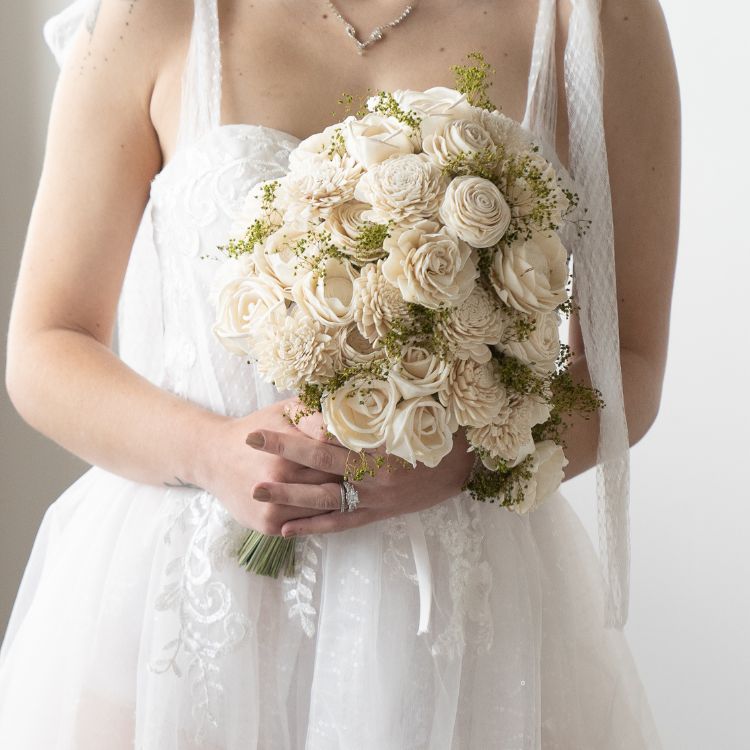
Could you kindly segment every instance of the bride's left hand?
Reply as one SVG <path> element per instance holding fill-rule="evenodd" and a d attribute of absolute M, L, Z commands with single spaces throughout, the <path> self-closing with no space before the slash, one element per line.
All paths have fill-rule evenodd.
<path fill-rule="evenodd" d="M 283 537 L 341 531 L 397 515 L 426 509 L 457 494 L 468 477 L 474 462 L 475 454 L 467 451 L 468 445 L 463 429 L 453 435 L 453 448 L 434 469 L 418 462 L 415 469 L 397 459 L 391 459 L 386 466 L 375 469 L 374 474 L 354 483 L 360 499 L 358 507 L 350 512 L 340 512 L 340 483 L 300 484 L 276 482 L 260 482 L 253 487 L 254 499 L 300 508 L 328 509 L 329 513 L 286 521 L 281 528 Z M 317 446 L 294 434 L 263 430 L 259 431 L 264 440 L 263 451 L 275 453 L 299 464 L 342 476 L 352 468 L 352 457 L 357 458 L 357 454 L 343 447 L 335 440 L 326 439 L 321 415 L 317 414 L 301 419 L 298 428 L 307 436 L 319 440 Z"/>

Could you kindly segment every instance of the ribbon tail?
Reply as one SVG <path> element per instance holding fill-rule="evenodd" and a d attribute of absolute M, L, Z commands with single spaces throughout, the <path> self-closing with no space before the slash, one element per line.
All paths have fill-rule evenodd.
<path fill-rule="evenodd" d="M 418 512 L 405 515 L 406 526 L 411 543 L 419 589 L 420 611 L 418 635 L 429 632 L 432 598 L 432 572 L 423 525 Z"/>

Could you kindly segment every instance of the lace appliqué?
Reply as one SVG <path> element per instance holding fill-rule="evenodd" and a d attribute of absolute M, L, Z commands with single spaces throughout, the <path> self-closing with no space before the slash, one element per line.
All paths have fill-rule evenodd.
<path fill-rule="evenodd" d="M 155 602 L 156 611 L 175 611 L 179 625 L 177 635 L 162 647 L 166 655 L 151 662 L 148 668 L 154 673 L 172 672 L 176 677 L 188 677 L 193 698 L 192 715 L 196 725 L 196 741 L 201 741 L 209 727 L 217 728 L 219 721 L 219 700 L 224 692 L 218 660 L 238 647 L 250 633 L 251 623 L 235 604 L 231 589 L 216 577 L 216 571 L 234 557 L 240 538 L 247 531 L 238 526 L 211 495 L 202 491 L 195 495 L 183 490 L 170 492 L 170 501 L 178 491 L 187 496 L 179 499 L 164 536 L 164 543 L 171 546 L 175 532 L 187 535 L 183 554 L 170 561 L 165 570 L 166 582 Z"/>
<path fill-rule="evenodd" d="M 480 518 L 473 505 L 474 501 L 465 493 L 420 512 L 426 538 L 433 541 L 431 553 L 444 556 L 448 561 L 448 577 L 447 588 L 450 599 L 450 608 L 437 607 L 444 610 L 447 621 L 443 629 L 435 634 L 431 647 L 432 655 L 443 655 L 452 660 L 462 654 L 468 643 L 487 652 L 491 647 L 494 633 L 489 597 L 492 586 L 492 570 L 488 562 L 482 559 L 484 536 Z M 417 582 L 405 521 L 398 516 L 388 520 L 386 527 L 384 561 L 393 573 L 404 576 L 413 582 Z M 435 585 L 435 591 L 444 590 L 441 586 Z M 434 548 L 434 544 L 440 545 L 439 553 Z M 467 618 L 472 626 L 467 629 Z"/>
<path fill-rule="evenodd" d="M 284 588 L 284 601 L 291 602 L 288 612 L 289 619 L 299 618 L 303 631 L 310 639 L 314 636 L 316 629 L 314 618 L 318 615 L 312 603 L 313 597 L 313 588 L 317 581 L 317 574 L 316 570 L 319 560 L 318 551 L 323 547 L 316 535 L 309 535 L 298 541 L 295 553 L 295 575 L 283 578 Z"/>

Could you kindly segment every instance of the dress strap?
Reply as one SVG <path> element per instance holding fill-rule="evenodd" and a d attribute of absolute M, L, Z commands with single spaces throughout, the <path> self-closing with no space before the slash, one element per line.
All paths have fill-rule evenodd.
<path fill-rule="evenodd" d="M 622 629 L 628 617 L 630 555 L 629 532 L 629 439 L 623 398 L 616 284 L 613 218 L 603 113 L 604 64 L 600 20 L 601 0 L 573 0 L 564 60 L 569 132 L 569 151 L 570 173 L 576 183 L 582 206 L 586 206 L 591 224 L 583 236 L 574 245 L 572 254 L 574 286 L 587 364 L 593 385 L 601 391 L 605 407 L 601 410 L 597 463 L 597 509 L 601 566 L 607 594 L 605 620 L 607 626 Z"/>
<path fill-rule="evenodd" d="M 539 0 L 538 12 L 533 44 L 526 107 L 522 126 L 554 146 L 557 114 L 557 97 L 555 53 L 556 0 Z"/>
<path fill-rule="evenodd" d="M 182 78 L 182 89 L 180 119 L 178 128 L 177 149 L 188 145 L 207 132 L 219 126 L 221 113 L 221 57 L 217 0 L 194 0 L 194 14 L 188 52 Z"/>

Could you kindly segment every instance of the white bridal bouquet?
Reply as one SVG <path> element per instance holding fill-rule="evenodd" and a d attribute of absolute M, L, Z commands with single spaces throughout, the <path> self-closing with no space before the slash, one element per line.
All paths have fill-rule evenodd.
<path fill-rule="evenodd" d="M 435 467 L 452 449 L 454 432 L 462 428 L 478 459 L 466 487 L 476 499 L 494 502 L 521 514 L 531 510 L 558 488 L 566 461 L 561 440 L 564 413 L 593 411 L 602 405 L 598 391 L 572 381 L 566 367 L 572 354 L 559 338 L 560 317 L 571 312 L 569 256 L 558 234 L 564 220 L 583 225 L 571 218 L 578 196 L 566 189 L 527 131 L 495 108 L 487 98 L 487 66 L 479 53 L 471 53 L 475 65 L 455 66 L 456 88 L 384 91 L 369 97 L 363 110 L 305 139 L 290 153 L 288 174 L 256 185 L 247 199 L 243 233 L 221 248 L 226 256 L 218 279 L 216 335 L 228 350 L 253 360 L 260 374 L 281 390 L 297 391 L 304 410 L 321 412 L 328 432 L 363 459 L 378 454 Z M 239 557 L 249 570 L 270 575 L 292 570 L 294 541 L 250 532 Z M 361 478 L 368 461 L 361 460 L 350 478 Z"/>

